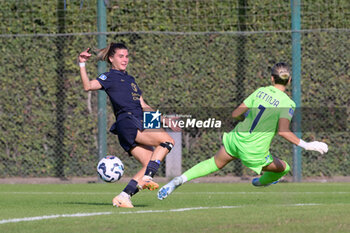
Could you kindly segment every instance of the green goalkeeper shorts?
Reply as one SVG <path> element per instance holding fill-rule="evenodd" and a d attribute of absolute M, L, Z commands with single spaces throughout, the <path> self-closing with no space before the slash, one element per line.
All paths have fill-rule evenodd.
<path fill-rule="evenodd" d="M 244 165 L 258 174 L 260 174 L 262 170 L 262 168 L 272 163 L 273 162 L 273 158 L 271 154 L 269 152 L 265 154 L 258 154 L 260 153 L 252 154 L 244 153 L 236 146 L 234 142 L 230 141 L 227 133 L 224 133 L 223 138 L 223 144 L 225 149 L 228 154 L 236 158 L 240 159 L 243 164 Z"/>

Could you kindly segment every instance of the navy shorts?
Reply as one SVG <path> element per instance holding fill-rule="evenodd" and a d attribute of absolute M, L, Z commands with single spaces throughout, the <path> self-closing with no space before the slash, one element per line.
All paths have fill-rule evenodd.
<path fill-rule="evenodd" d="M 109 131 L 114 134 L 118 135 L 119 141 L 120 144 L 125 151 L 129 153 L 131 149 L 138 145 L 135 141 L 136 136 L 138 130 L 143 131 L 143 127 L 142 120 L 135 117 L 134 115 L 130 114 L 124 114 L 120 116 L 118 116 L 117 120 L 112 126 Z"/>

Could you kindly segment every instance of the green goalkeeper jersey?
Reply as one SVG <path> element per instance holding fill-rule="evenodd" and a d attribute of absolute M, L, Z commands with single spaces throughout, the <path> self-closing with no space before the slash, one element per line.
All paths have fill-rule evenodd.
<path fill-rule="evenodd" d="M 266 87 L 262 87 L 253 92 L 249 97 L 244 100 L 244 104 L 249 108 L 248 114 L 244 121 L 240 122 L 234 129 L 230 139 L 244 155 L 252 158 L 250 159 L 254 160 L 255 155 L 266 156 L 269 152 L 270 144 L 278 129 L 278 123 L 280 118 L 286 118 L 291 120 L 295 109 L 295 104 L 286 93 L 272 86 L 268 86 Z"/>

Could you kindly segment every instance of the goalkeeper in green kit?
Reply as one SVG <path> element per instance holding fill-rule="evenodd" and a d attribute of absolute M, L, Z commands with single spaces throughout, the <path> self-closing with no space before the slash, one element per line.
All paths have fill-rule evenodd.
<path fill-rule="evenodd" d="M 232 113 L 233 118 L 240 121 L 234 129 L 229 133 L 224 133 L 223 138 L 223 145 L 216 154 L 216 155 L 209 159 L 201 162 L 189 169 L 180 176 L 175 178 L 160 189 L 157 195 L 159 200 L 163 200 L 169 195 L 178 187 L 186 182 L 196 178 L 205 176 L 221 169 L 232 160 L 239 159 L 247 167 L 259 174 L 263 171 L 263 175 L 259 178 L 254 178 L 251 183 L 255 186 L 267 186 L 278 182 L 278 180 L 289 172 L 290 167 L 286 162 L 275 157 L 270 154 L 269 150 L 272 139 L 277 133 L 288 141 L 305 149 L 315 151 L 323 154 L 328 151 L 328 147 L 325 143 L 316 141 L 310 142 L 306 142 L 299 138 L 289 129 L 291 120 L 295 109 L 295 104 L 285 92 L 287 85 L 291 82 L 290 69 L 286 63 L 276 63 L 271 70 L 271 80 L 273 85 L 259 88 L 246 98 L 240 106 L 235 109 Z"/>

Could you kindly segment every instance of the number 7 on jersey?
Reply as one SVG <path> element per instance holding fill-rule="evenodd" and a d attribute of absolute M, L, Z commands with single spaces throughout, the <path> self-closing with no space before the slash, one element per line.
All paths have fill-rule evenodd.
<path fill-rule="evenodd" d="M 252 133 L 252 132 L 258 123 L 262 115 L 266 108 L 264 106 L 260 105 L 258 107 L 259 111 L 260 110 L 258 114 L 256 116 L 251 127 L 249 132 Z"/>

